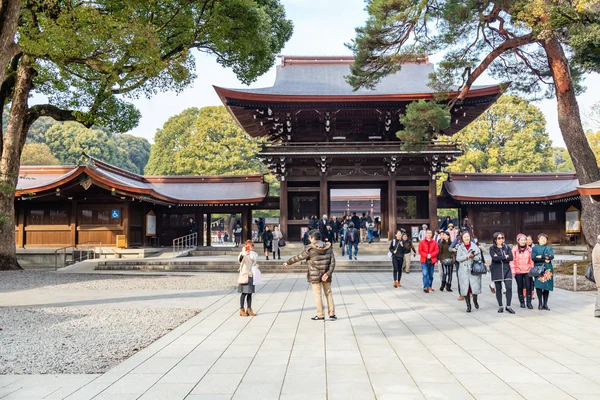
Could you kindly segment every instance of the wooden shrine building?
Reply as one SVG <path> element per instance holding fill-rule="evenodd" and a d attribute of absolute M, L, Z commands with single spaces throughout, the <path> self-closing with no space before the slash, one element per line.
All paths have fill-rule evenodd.
<path fill-rule="evenodd" d="M 86 166 L 21 166 L 15 198 L 16 220 L 15 234 L 17 248 L 56 247 L 100 243 L 107 247 L 116 246 L 117 235 L 124 235 L 124 247 L 161 246 L 171 246 L 173 239 L 189 234 L 189 219 L 194 218 L 198 224 L 198 243 L 206 242 L 210 246 L 210 222 L 204 239 L 202 225 L 204 220 L 211 221 L 211 214 L 235 214 L 243 228 L 243 239 L 251 238 L 252 208 L 264 209 L 278 207 L 268 204 L 269 186 L 262 175 L 230 176 L 142 176 L 131 173 L 88 156 Z"/>
<path fill-rule="evenodd" d="M 477 238 L 482 242 L 491 243 L 494 232 L 504 232 L 508 243 L 514 243 L 517 233 L 531 234 L 535 238 L 540 233 L 546 233 L 551 243 L 557 244 L 572 243 L 581 243 L 581 223 L 579 214 L 581 207 L 578 188 L 579 182 L 575 173 L 495 174 L 469 173 L 450 173 L 438 199 L 438 205 L 443 208 L 458 208 L 462 216 L 468 216 L 474 227 Z M 573 220 L 567 220 L 572 216 Z"/>
<path fill-rule="evenodd" d="M 266 137 L 268 142 L 262 149 L 259 155 L 281 182 L 280 207 L 280 223 L 283 236 L 292 240 L 299 240 L 301 229 L 312 215 L 330 214 L 330 190 L 335 189 L 380 189 L 381 199 L 382 236 L 391 236 L 396 229 L 426 223 L 435 229 L 437 221 L 436 175 L 461 153 L 453 143 L 444 139 L 407 148 L 394 134 L 402 128 L 398 119 L 409 103 L 419 100 L 434 100 L 434 91 L 427 86 L 433 66 L 426 57 L 404 65 L 399 72 L 383 79 L 373 90 L 363 89 L 354 91 L 344 78 L 349 75 L 353 57 L 295 57 L 285 56 L 277 69 L 276 81 L 272 87 L 256 89 L 235 89 L 215 88 L 223 103 L 242 128 L 252 137 Z M 501 92 L 500 85 L 472 87 L 463 103 L 453 109 L 451 128 L 439 133 L 440 138 L 448 138 L 471 122 L 496 101 Z"/>

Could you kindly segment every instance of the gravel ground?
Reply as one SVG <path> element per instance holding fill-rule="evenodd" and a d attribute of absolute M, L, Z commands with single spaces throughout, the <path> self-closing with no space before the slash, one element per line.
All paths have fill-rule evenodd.
<path fill-rule="evenodd" d="M 564 289 L 572 291 L 573 289 L 573 276 L 569 275 L 557 274 L 555 277 L 555 286 L 558 288 Z M 597 289 L 596 284 L 590 281 L 583 276 L 577 276 L 577 291 L 596 291 Z"/>
<path fill-rule="evenodd" d="M 77 274 L 59 273 L 47 271 L 38 271 L 26 270 L 24 271 L 9 271 L 0 273 L 0 291 L 35 289 L 34 288 L 53 290 L 76 289 L 99 290 L 154 290 L 158 289 L 171 290 L 207 290 L 231 289 L 236 286 L 237 274 L 207 274 L 183 276 L 163 276 L 117 275 L 95 274 Z"/>
<path fill-rule="evenodd" d="M 141 350 L 182 323 L 199 313 L 200 309 L 166 308 L 107 308 L 77 306 L 73 307 L 0 307 L 0 374 L 79 374 L 102 373 Z M 110 291 L 146 290 L 150 293 L 154 290 L 172 290 L 176 293 L 185 290 L 229 290 L 235 287 L 237 274 L 207 274 L 188 276 L 143 276 L 84 274 L 72 274 L 26 270 L 28 271 L 0 272 L 0 291 L 7 292 L 35 289 L 45 291 L 51 297 L 53 291 L 77 290 Z"/>
<path fill-rule="evenodd" d="M 199 312 L 198 310 L 178 309 L 101 309 L 79 308 L 12 308 L 0 308 L 0 374 L 89 374 L 102 373 L 150 344 Z"/>

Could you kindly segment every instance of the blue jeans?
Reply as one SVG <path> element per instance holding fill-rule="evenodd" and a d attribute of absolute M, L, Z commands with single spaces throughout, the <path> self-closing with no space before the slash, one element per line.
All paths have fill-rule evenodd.
<path fill-rule="evenodd" d="M 373 241 L 373 230 L 368 230 L 367 233 L 368 237 L 368 241 L 371 242 Z"/>
<path fill-rule="evenodd" d="M 344 240 L 341 240 L 341 249 L 342 257 L 345 256 L 345 252 L 346 246 Z"/>
<path fill-rule="evenodd" d="M 349 257 L 350 260 L 352 260 L 352 247 L 354 247 L 354 257 L 356 257 L 358 252 L 358 244 L 356 243 L 348 243 L 347 248 L 347 253 Z"/>
<path fill-rule="evenodd" d="M 434 275 L 434 265 L 429 266 L 425 263 L 421 263 L 422 270 L 423 284 L 423 288 L 431 288 L 433 283 Z"/>

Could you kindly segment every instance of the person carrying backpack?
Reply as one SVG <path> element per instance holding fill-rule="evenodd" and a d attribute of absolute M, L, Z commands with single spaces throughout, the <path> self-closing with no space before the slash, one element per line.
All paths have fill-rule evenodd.
<path fill-rule="evenodd" d="M 347 252 L 350 260 L 352 260 L 352 248 L 354 248 L 354 260 L 357 260 L 358 247 L 360 240 L 360 233 L 355 227 L 353 223 L 350 223 L 349 227 L 345 234 L 344 240 L 347 245 Z"/>

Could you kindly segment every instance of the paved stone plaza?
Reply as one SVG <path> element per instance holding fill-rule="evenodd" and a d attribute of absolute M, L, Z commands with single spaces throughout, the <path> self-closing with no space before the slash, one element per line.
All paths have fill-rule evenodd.
<path fill-rule="evenodd" d="M 590 293 L 573 293 L 557 289 L 550 297 L 551 312 L 517 309 L 517 315 L 498 314 L 494 296 L 487 289 L 480 298 L 481 309 L 470 314 L 464 313 L 464 302 L 457 301 L 458 293 L 436 292 L 427 295 L 421 291 L 421 276 L 417 272 L 403 277 L 401 289 L 392 288 L 391 273 L 336 273 L 334 288 L 338 321 L 310 321 L 315 314 L 312 292 L 303 274 L 268 275 L 255 296 L 253 307 L 259 315 L 253 319 L 238 316 L 238 294 L 230 291 L 198 291 L 185 294 L 172 290 L 173 300 L 167 300 L 169 291 L 163 290 L 156 296 L 141 296 L 136 292 L 129 294 L 134 302 L 147 302 L 148 308 L 166 300 L 185 308 L 192 302 L 204 311 L 103 375 L 84 375 L 0 376 L 0 399 L 184 399 L 197 400 L 220 399 L 357 399 L 361 400 L 376 399 L 600 399 L 600 320 L 592 318 L 595 297 Z M 106 304 L 127 302 L 127 293 L 117 298 L 106 297 Z M 60 297 L 61 306 L 69 306 L 68 292 Z M 101 306 L 102 301 L 96 293 L 92 305 Z M 81 307 L 83 299 L 76 297 L 72 301 Z M 23 298 L 24 293 L 13 292 L 11 296 Z M 10 298 L 4 293 L 3 302 Z"/>

